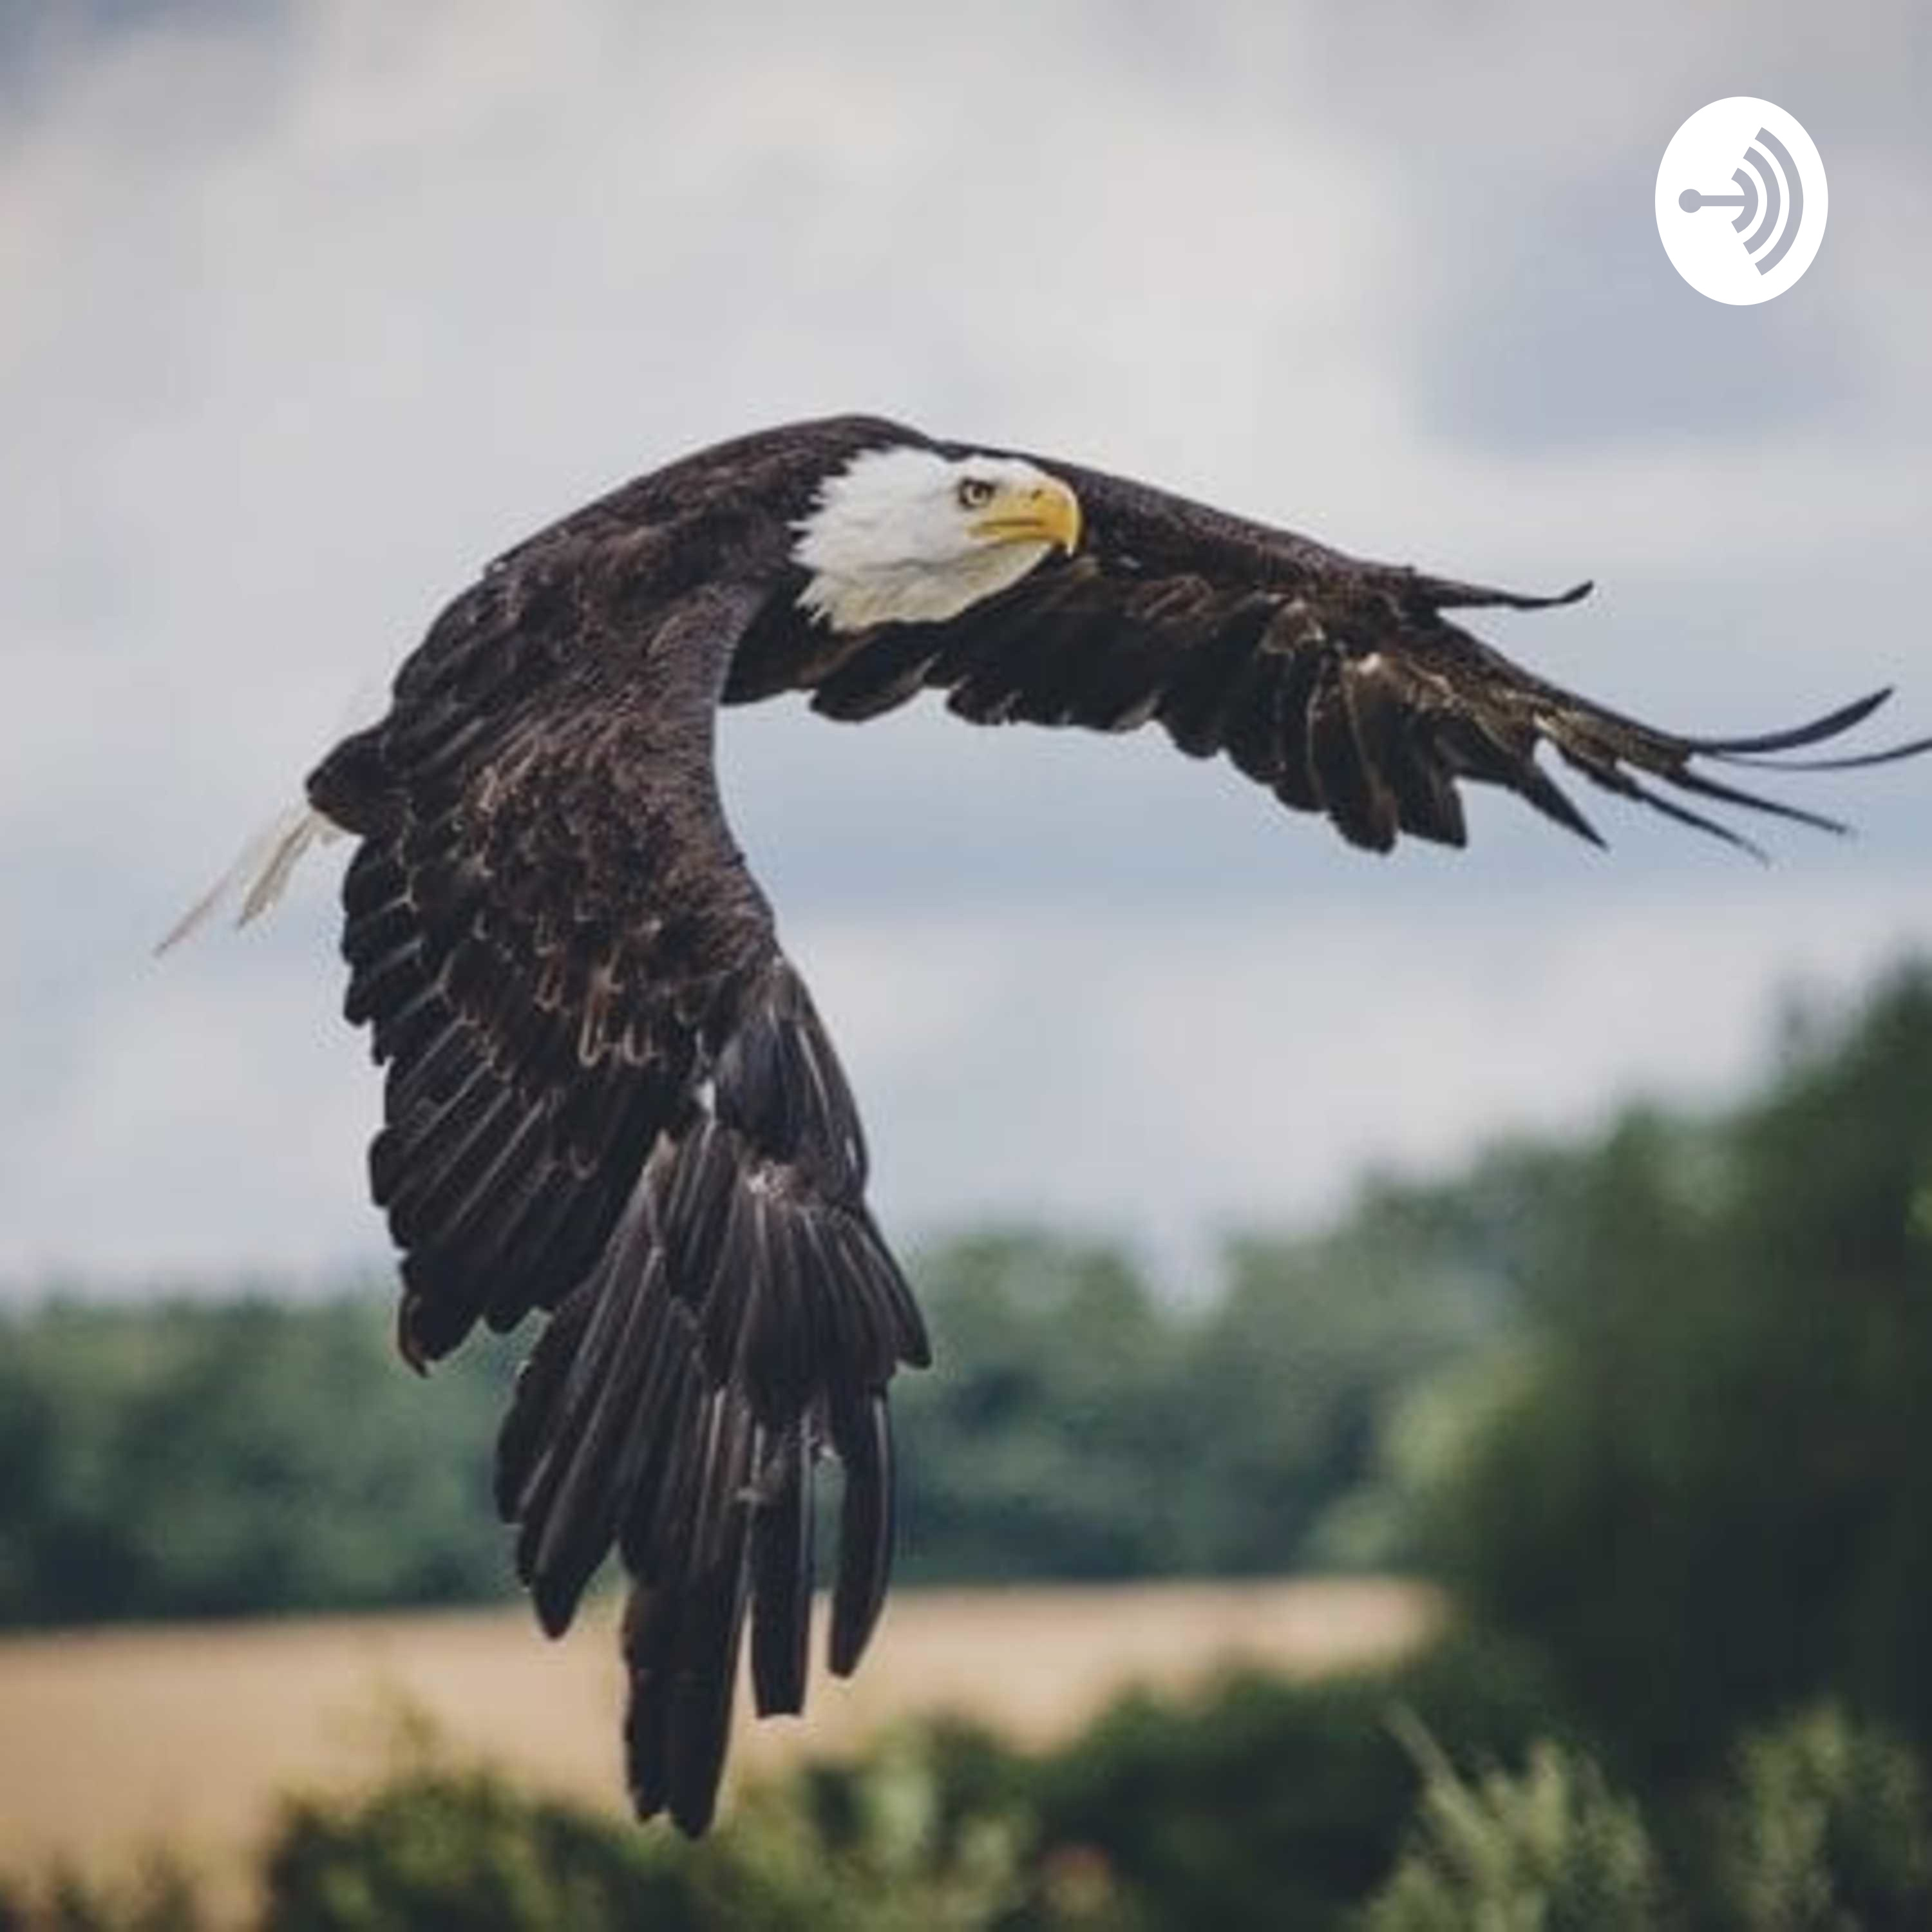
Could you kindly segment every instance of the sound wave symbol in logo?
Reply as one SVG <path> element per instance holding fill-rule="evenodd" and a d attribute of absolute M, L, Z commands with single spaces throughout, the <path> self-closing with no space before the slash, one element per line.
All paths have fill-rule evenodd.
<path fill-rule="evenodd" d="M 1802 229 L 1804 210 L 1803 181 L 1787 149 L 1768 128 L 1760 128 L 1741 166 L 1731 177 L 1741 192 L 1731 196 L 1706 194 L 1693 188 L 1684 190 L 1678 198 L 1680 208 L 1690 214 L 1708 207 L 1736 207 L 1741 210 L 1731 225 L 1741 232 L 1756 218 L 1762 202 L 1762 217 L 1743 242 L 1760 274 L 1768 274 L 1783 261 Z M 1789 214 L 1774 244 L 1784 200 L 1789 199 Z M 1781 196 L 1780 170 L 1789 194 Z"/>
<path fill-rule="evenodd" d="M 1728 305 L 1754 304 L 1784 292 L 1803 275 L 1819 251 L 1828 212 L 1828 192 L 1822 159 L 1804 128 L 1780 106 L 1752 97 L 1734 97 L 1710 104 L 1683 122 L 1666 150 L 1657 178 L 1654 204 L 1660 238 L 1674 267 L 1701 294 Z M 1716 188 L 1727 174 L 1734 193 Z"/>

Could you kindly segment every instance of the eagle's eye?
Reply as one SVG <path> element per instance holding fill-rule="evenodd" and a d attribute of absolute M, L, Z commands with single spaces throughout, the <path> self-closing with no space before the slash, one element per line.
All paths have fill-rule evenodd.
<path fill-rule="evenodd" d="M 995 484 L 986 478 L 968 477 L 958 483 L 956 493 L 956 500 L 962 509 L 973 510 L 984 507 L 992 498 L 995 492 Z"/>

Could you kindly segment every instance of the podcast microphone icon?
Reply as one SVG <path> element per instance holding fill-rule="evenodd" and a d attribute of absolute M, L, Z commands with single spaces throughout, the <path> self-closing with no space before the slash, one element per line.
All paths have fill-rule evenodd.
<path fill-rule="evenodd" d="M 1786 108 L 1762 98 L 1738 94 L 1708 103 L 1682 122 L 1665 148 L 1654 181 L 1653 208 L 1659 239 L 1672 266 L 1701 296 L 1729 305 L 1748 307 L 1785 294 L 1808 272 L 1820 252 L 1829 218 L 1831 194 L 1824 163 L 1808 131 Z M 1722 211 L 1722 224 L 1709 211 Z"/>
<path fill-rule="evenodd" d="M 1768 274 L 1783 260 L 1797 237 L 1803 215 L 1804 199 L 1802 178 L 1787 149 L 1768 129 L 1760 126 L 1752 145 L 1731 178 L 1740 191 L 1734 195 L 1715 195 L 1686 188 L 1678 198 L 1680 208 L 1693 214 L 1707 207 L 1736 208 L 1740 211 L 1731 225 L 1741 234 L 1758 214 L 1761 202 L 1763 217 L 1743 243 L 1760 274 Z M 1774 245 L 1768 247 L 1784 207 L 1780 182 L 1780 171 L 1788 185 L 1789 214 Z"/>

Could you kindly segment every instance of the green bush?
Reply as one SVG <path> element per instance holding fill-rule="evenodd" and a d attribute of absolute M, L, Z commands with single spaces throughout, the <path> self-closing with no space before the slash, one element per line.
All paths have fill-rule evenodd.
<path fill-rule="evenodd" d="M 1654 1932 L 1663 1913 L 1663 1891 L 1656 1856 L 1636 1805 L 1610 1792 L 1594 1762 L 1546 1739 L 1537 1742 L 1520 1774 L 1490 1768 L 1472 1779 L 1463 1778 L 1425 1730 L 1412 1721 L 1401 1728 L 1424 1774 L 1424 1787 L 1410 1844 L 1396 1871 L 1361 1918 L 1362 1932 Z"/>
<path fill-rule="evenodd" d="M 1574 1749 L 1539 1740 L 1520 1775 L 1492 1768 L 1474 1780 L 1462 1778 L 1418 1724 L 1403 1727 L 1425 1779 L 1410 1844 L 1400 1865 L 1362 1918 L 1361 1932 L 1638 1932 L 1669 1926 L 1707 1932 L 1922 1932 L 1932 1924 L 1932 1789 L 1916 1755 L 1895 1737 L 1826 1706 L 1744 1737 L 1721 1782 L 1675 1808 L 1657 1845 L 1635 1802 L 1612 1793 L 1594 1762 Z"/>
<path fill-rule="evenodd" d="M 1419 1774 L 1389 1728 L 1393 1712 L 1408 1707 L 1468 1760 L 1519 1761 L 1532 1738 L 1562 1725 L 1546 1679 L 1524 1655 L 1496 1642 L 1459 1636 L 1403 1666 L 1304 1683 L 1247 1672 L 1230 1676 L 1195 1697 L 1168 1702 L 1138 1695 L 1121 1700 L 1087 1732 L 1039 1766 L 1036 1801 L 1046 1866 L 1077 1854 L 1132 1904 L 1132 1924 L 1150 1929 L 1340 1927 L 1392 1867 L 1414 1805 Z"/>
<path fill-rule="evenodd" d="M 688 1874 L 666 1858 L 658 1839 L 553 1802 L 529 1800 L 494 1772 L 422 1768 L 403 1774 L 365 1798 L 345 1804 L 306 1800 L 289 1808 L 267 1857 L 265 1932 L 406 1932 L 430 1924 L 474 1932 L 519 1932 L 566 1925 L 592 1932 L 640 1925 L 689 1929 L 699 1926 Z"/>
<path fill-rule="evenodd" d="M 364 1798 L 292 1806 L 268 1856 L 266 1932 L 390 1932 L 429 1924 L 456 1932 L 535 1932 L 535 1928 L 662 1927 L 687 1932 L 1042 1932 L 1048 1928 L 1340 1927 L 1390 1869 L 1413 1810 L 1419 1774 L 1388 1727 L 1398 1708 L 1420 1711 L 1468 1761 L 1514 1761 L 1556 1721 L 1544 1684 L 1511 1651 L 1464 1638 L 1448 1641 L 1408 1666 L 1303 1684 L 1251 1674 L 1230 1676 L 1185 1699 L 1125 1698 L 1066 1747 L 1033 1758 L 1016 1753 L 975 1726 L 946 1720 L 902 1728 L 852 1760 L 812 1764 L 789 1779 L 742 1792 L 716 1834 L 698 1845 L 523 1794 L 494 1774 L 418 1762 Z"/>
<path fill-rule="evenodd" d="M 0 1932 L 201 1932 L 209 1924 L 198 1887 L 187 1868 L 164 1853 L 152 1855 L 131 1876 L 118 1882 L 84 1876 L 76 1870 L 58 1867 L 38 1885 L 0 1881 Z"/>
<path fill-rule="evenodd" d="M 694 1846 L 668 1832 L 526 1794 L 496 1772 L 421 1762 L 356 1801 L 304 1801 L 290 1806 L 266 1857 L 265 1932 L 980 1932 L 1018 1898 L 1027 1824 L 1009 1805 L 962 1802 L 961 1766 L 978 1745 L 944 1726 L 884 1738 L 864 1760 L 744 1792 L 717 1832 Z"/>
<path fill-rule="evenodd" d="M 425 1742 L 386 1782 L 357 1797 L 290 1803 L 263 1858 L 260 1932 L 1184 1932 L 1286 1927 L 1306 1932 L 1916 1932 L 1932 1924 L 1932 1792 L 1910 1748 L 1828 1707 L 1744 1738 L 1720 1779 L 1648 1817 L 1611 1788 L 1519 1655 L 1462 1636 L 1403 1668 L 1317 1684 L 1238 1675 L 1183 1699 L 1125 1698 L 1068 1746 L 1032 1757 L 971 1726 L 945 1722 L 902 1727 L 857 1756 L 742 1790 L 713 1835 L 694 1846 L 668 1832 L 526 1792 L 495 1772 L 442 1764 Z M 34 1889 L 0 1889 L 0 1932 L 199 1932 L 207 1922 L 191 1884 L 164 1862 L 117 1886 L 57 1874 Z"/>
<path fill-rule="evenodd" d="M 1878 1727 L 1855 1724 L 1838 1708 L 1826 1706 L 1747 1736 L 1736 1750 L 1734 1777 L 1716 1813 L 1705 1881 L 1714 1892 L 1711 1918 L 1726 1932 L 1918 1932 L 1932 1923 L 1932 1791 L 1922 1766 L 1909 1747 Z"/>

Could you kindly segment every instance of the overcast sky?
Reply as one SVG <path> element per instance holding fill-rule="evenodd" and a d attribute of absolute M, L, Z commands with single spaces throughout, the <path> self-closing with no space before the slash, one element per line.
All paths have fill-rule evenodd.
<path fill-rule="evenodd" d="M 265 818 L 480 562 L 572 503 L 707 440 L 791 416 L 853 407 L 1117 468 L 1382 556 L 1529 587 L 1598 579 L 1590 604 L 1487 626 L 1540 669 L 1660 722 L 1703 730 L 1776 726 L 1894 682 L 1898 730 L 1932 729 L 1924 591 L 1932 407 L 1932 31 L 1918 6 L 1072 5 L 768 8 L 286 0 L 282 4 L 92 3 L 0 10 L 0 1280 L 67 1273 L 130 1284 L 244 1268 L 315 1273 L 382 1254 L 361 1154 L 380 1096 L 357 1040 L 340 1024 L 332 903 L 340 848 L 310 862 L 274 922 L 151 961 L 148 946 Z M 851 730 L 777 703 L 727 724 L 727 802 L 844 1050 L 872 1132 L 883 1217 L 909 1240 L 991 1216 L 1133 1232 L 1172 1256 L 1226 1226 L 1306 1220 L 1369 1162 L 1432 1172 L 1513 1128 L 1582 1129 L 1631 1094 L 1721 1098 L 1762 1066 L 1786 988 L 1841 997 L 1932 932 L 1926 841 L 1932 770 L 1814 778 L 1805 796 L 1859 822 L 1856 843 L 1780 835 L 1774 868 L 1594 806 L 1615 849 L 1595 854 L 1504 800 L 1479 803 L 1472 850 L 1372 859 L 1162 742 L 972 730 L 929 708 Z M 1657 242 L 1652 191 L 1664 146 L 1695 108 L 1736 92 L 1772 98 L 1804 122 L 1830 171 L 1830 230 L 1807 278 L 1761 308 L 1715 305 L 1679 282 Z"/>

